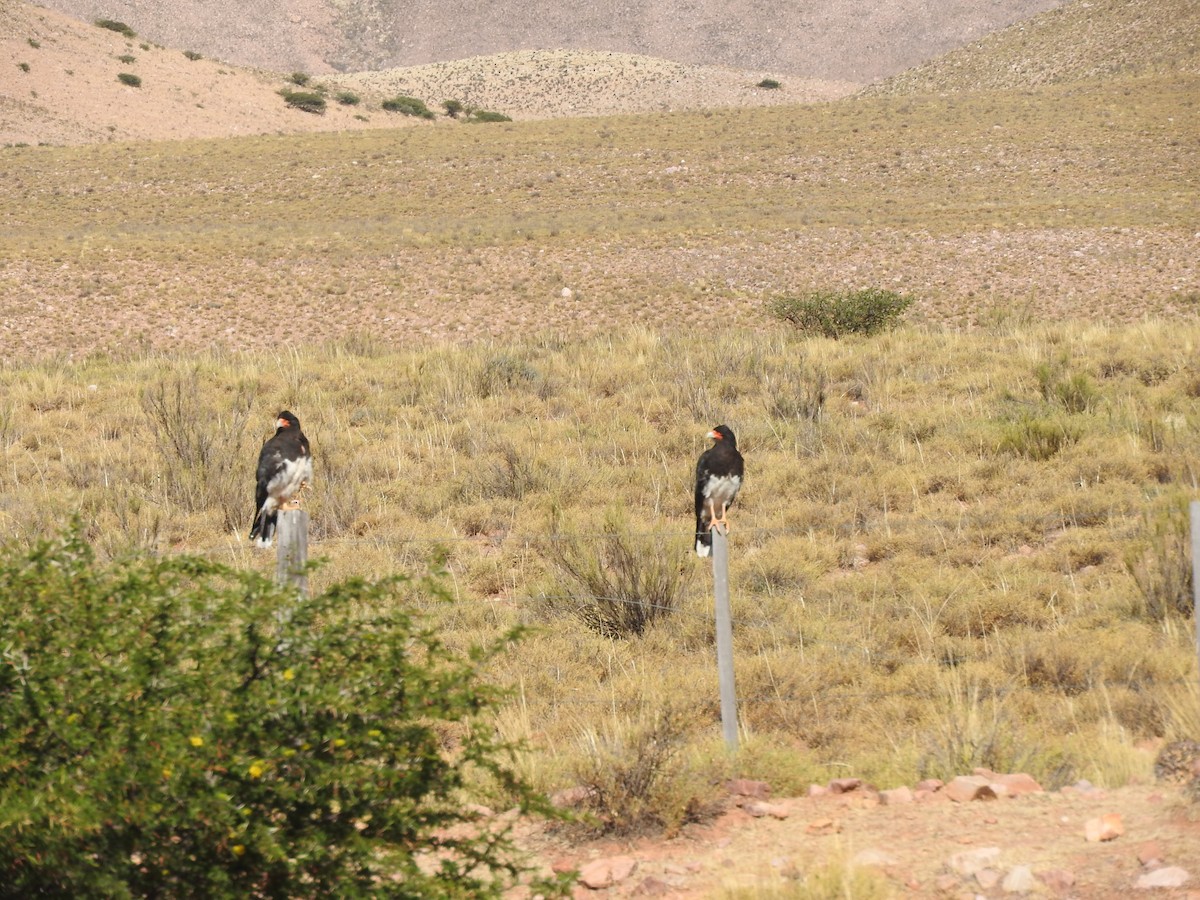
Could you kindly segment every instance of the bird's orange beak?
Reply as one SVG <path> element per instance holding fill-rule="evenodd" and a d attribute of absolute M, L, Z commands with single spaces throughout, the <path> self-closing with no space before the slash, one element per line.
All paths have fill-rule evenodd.
<path fill-rule="evenodd" d="M 718 440 L 718 441 L 723 439 L 723 437 L 720 433 L 715 430 L 711 430 L 707 436 L 711 439 Z"/>
<path fill-rule="evenodd" d="M 281 428 L 285 428 L 290 427 L 290 422 L 282 417 L 277 420 L 277 427 Z"/>

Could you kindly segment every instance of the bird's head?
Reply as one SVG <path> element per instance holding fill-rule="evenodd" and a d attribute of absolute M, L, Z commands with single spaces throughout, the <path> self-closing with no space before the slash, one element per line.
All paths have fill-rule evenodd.
<path fill-rule="evenodd" d="M 722 424 L 717 426 L 710 431 L 707 436 L 715 441 L 727 441 L 731 446 L 736 444 L 736 440 L 732 431 L 727 425 Z"/>
<path fill-rule="evenodd" d="M 298 419 L 294 414 L 286 410 L 279 413 L 277 417 L 276 424 L 278 429 L 294 428 L 299 429 L 300 424 Z"/>

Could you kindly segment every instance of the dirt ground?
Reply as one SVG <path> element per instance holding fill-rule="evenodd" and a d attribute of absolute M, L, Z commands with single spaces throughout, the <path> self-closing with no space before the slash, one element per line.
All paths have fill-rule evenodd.
<path fill-rule="evenodd" d="M 1132 892 L 1150 897 L 1200 898 L 1200 815 L 1185 804 L 1178 785 L 1157 785 L 1105 790 L 1081 787 L 1011 798 L 957 803 L 940 793 L 918 802 L 887 805 L 871 792 L 771 800 L 777 815 L 752 816 L 736 804 L 711 824 L 686 826 L 678 837 L 595 841 L 575 845 L 542 830 L 527 839 L 541 861 L 557 868 L 582 867 L 598 860 L 629 857 L 637 864 L 631 875 L 606 888 L 576 887 L 576 897 L 632 897 L 709 898 L 734 890 L 762 891 L 803 882 L 806 875 L 823 866 L 872 868 L 897 897 L 997 897 L 1035 894 L 1048 897 L 1121 898 Z M 1185 868 L 1190 878 L 1178 888 L 1137 888 L 1138 881 L 1156 869 Z M 1125 833 L 1108 841 L 1088 841 L 1084 832 L 1088 820 L 1118 814 Z M 1027 867 L 1034 878 L 1030 890 L 1013 890 L 1018 876 L 1005 887 L 1005 881 L 1018 867 Z"/>

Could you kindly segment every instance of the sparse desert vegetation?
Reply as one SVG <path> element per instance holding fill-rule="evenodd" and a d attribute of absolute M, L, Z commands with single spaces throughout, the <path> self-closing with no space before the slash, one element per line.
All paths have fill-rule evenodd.
<path fill-rule="evenodd" d="M 1196 72 L 1154 64 L 1115 77 L 1064 66 L 1062 78 L 1016 89 L 907 92 L 902 81 L 837 103 L 528 121 L 485 130 L 462 128 L 479 94 L 366 89 L 333 77 L 312 96 L 354 97 L 442 103 L 448 115 L 399 128 L 165 142 L 5 148 L 0 172 L 0 530 L 14 559 L 78 521 L 100 566 L 145 553 L 151 566 L 195 554 L 249 579 L 274 571 L 274 557 L 249 547 L 253 458 L 280 408 L 300 413 L 317 459 L 310 542 L 314 594 L 350 598 L 349 616 L 398 611 L 419 617 L 496 697 L 485 725 L 504 746 L 523 744 L 518 776 L 543 791 L 579 790 L 577 835 L 678 834 L 713 815 L 728 777 L 764 778 L 783 796 L 849 773 L 884 787 L 985 769 L 1027 772 L 1052 789 L 1083 779 L 1114 787 L 1153 777 L 1148 745 L 1196 736 L 1198 713 L 1186 509 L 1197 490 L 1200 312 Z M 735 427 L 749 474 L 730 521 L 741 751 L 731 758 L 719 740 L 710 572 L 691 552 L 691 467 L 717 422 Z M 810 875 L 816 889 L 887 893 L 883 880 L 834 863 Z M 263 741 L 246 765 L 280 766 L 286 746 Z M 438 752 L 456 753 L 462 736 L 451 724 L 437 732 Z M 361 587 L 398 572 L 413 576 L 378 593 Z M 138 70 L 152 73 L 158 54 L 147 47 Z"/>

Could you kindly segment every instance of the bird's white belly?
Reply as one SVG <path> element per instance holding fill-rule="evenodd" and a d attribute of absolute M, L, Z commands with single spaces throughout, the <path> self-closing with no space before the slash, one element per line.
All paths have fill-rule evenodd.
<path fill-rule="evenodd" d="M 741 480 L 740 476 L 710 476 L 704 490 L 704 495 L 717 504 L 730 504 L 740 490 Z"/>
<path fill-rule="evenodd" d="M 285 461 L 281 469 L 271 480 L 268 485 L 268 500 L 266 505 L 273 509 L 277 509 L 297 494 L 303 483 L 312 481 L 312 461 L 310 456 L 305 456 L 300 459 Z"/>

